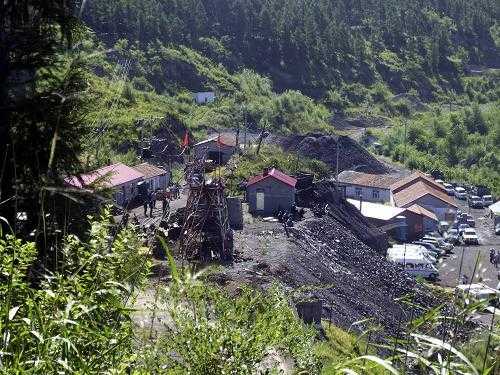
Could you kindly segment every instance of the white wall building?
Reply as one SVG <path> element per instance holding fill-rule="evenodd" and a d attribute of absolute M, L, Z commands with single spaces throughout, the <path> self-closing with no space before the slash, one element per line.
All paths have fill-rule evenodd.
<path fill-rule="evenodd" d="M 197 104 L 206 104 L 211 103 L 215 101 L 216 97 L 214 92 L 196 92 L 198 93 L 194 93 L 193 96 L 194 99 Z"/>
<path fill-rule="evenodd" d="M 390 175 L 377 175 L 351 171 L 344 171 L 338 175 L 339 182 L 344 186 L 346 198 L 356 199 L 370 202 L 388 204 L 393 204 L 393 198 L 390 186 L 397 180 L 397 177 Z"/>

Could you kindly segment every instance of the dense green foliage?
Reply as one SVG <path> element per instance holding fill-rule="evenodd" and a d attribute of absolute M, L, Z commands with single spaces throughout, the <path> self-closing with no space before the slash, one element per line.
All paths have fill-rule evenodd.
<path fill-rule="evenodd" d="M 371 85 L 381 76 L 396 91 L 407 91 L 413 87 L 426 97 L 431 97 L 434 85 L 459 85 L 455 79 L 465 64 L 489 64 L 497 58 L 494 38 L 497 33 L 498 5 L 494 0 L 459 1 L 455 0 L 438 1 L 424 0 L 415 1 L 331 0 L 310 1 L 304 0 L 241 1 L 237 0 L 180 0 L 158 1 L 113 0 L 104 2 L 89 2 L 83 16 L 89 24 L 109 46 L 123 38 L 139 43 L 141 50 L 150 51 L 160 46 L 185 45 L 203 53 L 209 58 L 233 71 L 248 67 L 272 77 L 278 89 L 295 88 L 318 97 L 334 84 L 355 81 Z M 160 56 L 147 59 L 154 63 L 151 70 L 143 64 L 142 69 L 148 71 L 147 79 L 160 90 L 166 78 L 175 82 L 185 74 L 185 69 L 165 67 Z M 189 88 L 194 90 L 201 82 L 194 80 L 189 83 Z"/>
<path fill-rule="evenodd" d="M 10 234 L 0 238 L 0 273 L 2 281 L 0 288 L 0 330 L 3 336 L 0 352 L 0 373 L 7 374 L 97 373 L 120 367 L 131 354 L 133 328 L 127 307 L 130 297 L 134 295 L 134 288 L 142 286 L 149 271 L 149 262 L 135 230 L 127 228 L 113 235 L 109 212 L 105 211 L 100 219 L 92 222 L 87 242 L 83 242 L 74 235 L 68 235 L 64 240 L 57 269 L 51 273 L 39 274 L 36 260 L 37 250 L 34 243 L 24 242 Z"/>
<path fill-rule="evenodd" d="M 384 154 L 392 156 L 395 161 L 404 162 L 411 168 L 430 172 L 436 170 L 443 172 L 448 179 L 467 183 L 486 185 L 492 188 L 497 196 L 500 195 L 500 112 L 499 107 L 500 99 L 497 80 L 469 79 L 467 83 L 467 96 L 456 98 L 455 103 L 463 105 L 457 108 L 456 104 L 450 113 L 448 106 L 439 107 L 435 106 L 433 111 L 419 113 L 393 127 L 391 131 L 381 136 Z M 471 100 L 488 97 L 489 104 L 483 104 L 475 103 L 467 105 Z M 406 148 L 405 145 L 405 127 L 406 122 Z"/>

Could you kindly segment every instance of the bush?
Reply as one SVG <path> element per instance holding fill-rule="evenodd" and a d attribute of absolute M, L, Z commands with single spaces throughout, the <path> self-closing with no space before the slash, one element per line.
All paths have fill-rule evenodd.
<path fill-rule="evenodd" d="M 36 249 L 34 244 L 24 242 L 11 235 L 3 236 L 0 240 L 0 273 L 2 280 L 0 287 L 0 328 L 4 339 L 0 353 L 2 374 L 37 373 L 42 374 L 67 373 L 100 373 L 116 368 L 130 356 L 133 334 L 127 302 L 134 289 L 142 285 L 149 270 L 149 263 L 146 259 L 136 232 L 129 228 L 122 230 L 111 238 L 110 214 L 106 210 L 100 220 L 92 222 L 88 242 L 84 243 L 71 234 L 65 238 L 59 266 L 53 274 L 42 275 L 33 280 L 36 263 Z"/>

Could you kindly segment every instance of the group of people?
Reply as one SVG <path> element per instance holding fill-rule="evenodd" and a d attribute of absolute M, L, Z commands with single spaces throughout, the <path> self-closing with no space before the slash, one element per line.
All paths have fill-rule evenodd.
<path fill-rule="evenodd" d="M 159 200 L 162 202 L 162 213 L 163 215 L 170 210 L 170 200 L 179 199 L 180 195 L 180 188 L 178 185 L 174 185 L 165 192 L 149 192 L 145 197 L 143 201 L 144 215 L 146 217 L 148 217 L 148 207 L 149 209 L 149 217 L 154 217 L 153 210 L 156 209 L 156 201 Z"/>
<path fill-rule="evenodd" d="M 490 263 L 494 265 L 496 269 L 498 269 L 500 265 L 500 251 L 496 251 L 495 249 L 491 248 L 490 251 Z"/>

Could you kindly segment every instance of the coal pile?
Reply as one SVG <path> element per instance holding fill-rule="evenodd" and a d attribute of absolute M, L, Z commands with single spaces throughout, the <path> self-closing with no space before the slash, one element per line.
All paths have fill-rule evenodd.
<path fill-rule="evenodd" d="M 309 134 L 305 135 L 294 135 L 284 138 L 280 142 L 282 147 L 286 151 L 298 153 L 299 155 L 320 160 L 324 162 L 335 172 L 337 165 L 337 144 L 339 148 L 339 172 L 346 170 L 355 170 L 361 172 L 376 174 L 384 174 L 390 172 L 389 169 L 355 141 L 348 137 L 344 136 L 336 136 L 317 134 Z"/>
<path fill-rule="evenodd" d="M 289 239 L 296 245 L 295 251 L 289 253 L 289 257 L 285 262 L 287 271 L 281 273 L 280 278 L 286 285 L 294 289 L 306 286 L 314 286 L 313 298 L 323 300 L 323 317 L 330 320 L 337 325 L 347 329 L 355 322 L 372 317 L 372 324 L 380 325 L 389 333 L 396 333 L 402 322 L 408 321 L 420 314 L 421 310 L 396 301 L 406 296 L 415 304 L 426 308 L 437 305 L 438 302 L 429 291 L 404 274 L 397 266 L 386 261 L 383 255 L 379 254 L 359 240 L 347 229 L 328 214 L 323 217 L 308 219 L 290 230 L 293 236 Z"/>
<path fill-rule="evenodd" d="M 330 181 L 320 181 L 314 185 L 313 199 L 318 208 L 322 208 L 324 214 L 328 215 L 348 229 L 359 239 L 366 245 L 381 253 L 385 253 L 388 247 L 388 238 L 386 233 L 375 227 L 362 215 L 356 207 L 345 200 L 335 187 L 335 183 Z"/>

